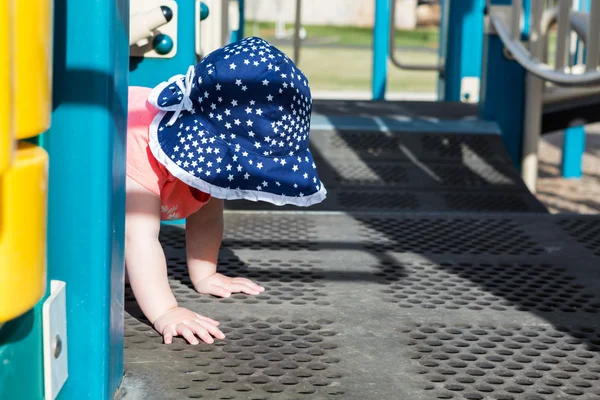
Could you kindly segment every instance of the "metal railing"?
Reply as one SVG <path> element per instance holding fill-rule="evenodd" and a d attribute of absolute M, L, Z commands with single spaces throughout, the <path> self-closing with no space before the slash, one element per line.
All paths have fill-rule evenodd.
<path fill-rule="evenodd" d="M 588 51 L 586 67 L 586 71 L 581 73 L 565 72 L 564 67 L 564 56 L 566 52 L 566 44 L 570 30 L 569 26 L 570 10 L 569 0 L 561 0 L 558 21 L 559 28 L 557 38 L 558 49 L 555 62 L 556 67 L 549 65 L 541 60 L 541 54 L 533 54 L 523 44 L 520 39 L 520 31 L 519 20 L 523 10 L 518 7 L 514 7 L 521 0 L 514 0 L 513 4 L 513 14 L 511 18 L 511 30 L 506 26 L 503 15 L 490 13 L 489 18 L 491 24 L 507 49 L 518 63 L 522 65 L 528 72 L 546 81 L 563 86 L 584 86 L 600 84 L 600 71 L 598 71 L 598 58 L 600 47 L 600 2 L 593 0 L 590 18 L 588 41 L 586 47 Z M 531 6 L 530 25 L 541 24 L 544 15 L 539 10 L 544 10 L 545 0 L 531 0 Z M 540 30 L 530 32 L 530 41 L 537 41 L 544 31 Z"/>
<path fill-rule="evenodd" d="M 389 49 L 389 58 L 393 65 L 401 69 L 407 70 L 424 71 L 436 71 L 443 74 L 444 69 L 444 65 L 439 63 L 435 64 L 409 64 L 402 61 L 397 58 L 395 45 L 396 41 L 396 20 L 395 16 L 396 12 L 396 1 L 392 0 L 390 6 L 390 16 Z"/>
<path fill-rule="evenodd" d="M 293 47 L 294 63 L 299 64 L 300 56 L 301 36 L 300 38 L 301 22 L 301 16 L 302 0 L 296 0 L 295 13 L 295 21 L 294 30 Z"/>
<path fill-rule="evenodd" d="M 573 10 L 571 0 L 559 0 L 557 7 L 547 7 L 546 0 L 530 0 L 529 33 L 526 45 L 521 40 L 521 22 L 524 15 L 521 0 L 513 0 L 510 13 L 502 12 L 487 1 L 489 23 L 498 35 L 509 54 L 528 72 L 526 79 L 525 107 L 522 152 L 522 177 L 531 191 L 535 193 L 538 170 L 538 142 L 541 130 L 541 117 L 544 104 L 578 98 L 600 92 L 600 71 L 598 70 L 600 53 L 600 0 L 591 1 L 590 13 Z M 556 51 L 554 57 L 554 65 L 550 64 L 548 45 L 551 29 L 556 24 Z M 571 56 L 572 38 L 574 34 L 579 40 L 578 52 L 582 52 L 585 45 L 585 62 L 577 62 L 577 58 Z"/>

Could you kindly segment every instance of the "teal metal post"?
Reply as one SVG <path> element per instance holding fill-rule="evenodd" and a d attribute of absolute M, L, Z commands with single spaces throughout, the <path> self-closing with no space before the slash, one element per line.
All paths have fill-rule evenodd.
<path fill-rule="evenodd" d="M 590 11 L 591 1 L 592 0 L 580 0 L 579 2 L 578 9 L 579 11 L 588 12 Z M 576 61 L 579 57 L 579 52 L 583 50 L 583 59 L 585 63 L 585 59 L 586 55 L 585 46 L 582 50 L 580 47 L 580 41 L 578 40 L 575 47 L 575 50 L 574 57 Z"/>
<path fill-rule="evenodd" d="M 583 174 L 582 167 L 583 156 L 585 151 L 585 125 L 580 125 L 578 126 L 573 126 L 565 129 L 564 136 L 561 173 L 564 178 L 581 178 L 582 174 Z M 579 10 L 589 12 L 591 0 L 580 0 L 579 6 Z M 575 57 L 577 57 L 579 50 L 579 43 L 576 48 Z M 585 48 L 584 50 L 584 60 L 585 58 Z"/>
<path fill-rule="evenodd" d="M 42 399 L 44 395 L 43 363 L 42 327 L 41 304 L 21 316 L 4 324 L 0 329 L 0 399 Z"/>
<path fill-rule="evenodd" d="M 373 100 L 384 100 L 385 96 L 387 81 L 387 67 L 389 47 L 390 23 L 390 0 L 375 0 L 375 13 L 373 33 L 373 59 L 372 82 L 372 94 Z"/>
<path fill-rule="evenodd" d="M 525 70 L 515 61 L 505 57 L 503 44 L 497 35 L 486 34 L 484 41 L 484 57 L 479 112 L 480 118 L 498 123 L 502 132 L 504 143 L 515 166 L 520 170 L 521 166 L 522 143 L 523 139 L 524 101 L 525 87 Z M 492 0 L 493 5 L 510 5 L 512 0 Z M 529 1 L 523 1 L 523 7 L 527 10 L 529 6 Z M 524 33 L 528 32 L 528 22 L 526 18 Z"/>
<path fill-rule="evenodd" d="M 239 26 L 238 30 L 232 31 L 231 38 L 231 42 L 235 42 L 243 39 L 244 37 L 245 19 L 245 1 L 243 0 L 238 0 L 239 10 Z"/>
<path fill-rule="evenodd" d="M 463 78 L 468 77 L 480 79 L 483 49 L 484 27 L 483 21 L 485 4 L 485 0 L 465 0 L 455 1 L 443 0 L 443 10 L 447 10 L 448 16 L 443 15 L 440 40 L 441 44 L 447 44 L 445 49 L 439 48 L 443 59 L 445 59 L 445 68 L 443 80 L 443 101 L 459 101 L 468 100 L 461 98 L 461 86 Z"/>
<path fill-rule="evenodd" d="M 53 102 L 52 125 L 44 140 L 50 156 L 48 227 L 48 278 L 66 281 L 69 369 L 69 377 L 58 399 L 111 399 L 117 390 L 123 374 L 124 205 L 128 64 L 129 0 L 55 0 L 55 20 Z"/>
<path fill-rule="evenodd" d="M 561 170 L 563 178 L 580 178 L 582 175 L 582 162 L 585 149 L 585 138 L 586 140 L 585 126 L 580 125 L 578 126 L 569 127 L 564 131 L 564 136 L 562 160 L 562 166 Z"/>

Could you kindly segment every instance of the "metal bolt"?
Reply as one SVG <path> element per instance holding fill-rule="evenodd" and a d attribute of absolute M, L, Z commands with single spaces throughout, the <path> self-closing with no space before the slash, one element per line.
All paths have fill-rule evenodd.
<path fill-rule="evenodd" d="M 514 60 L 514 56 L 512 54 L 507 48 L 503 48 L 503 55 L 505 58 L 506 59 L 512 61 Z"/>
<path fill-rule="evenodd" d="M 53 354 L 55 359 L 59 357 L 62 351 L 62 341 L 59 335 L 56 335 L 53 342 Z"/>

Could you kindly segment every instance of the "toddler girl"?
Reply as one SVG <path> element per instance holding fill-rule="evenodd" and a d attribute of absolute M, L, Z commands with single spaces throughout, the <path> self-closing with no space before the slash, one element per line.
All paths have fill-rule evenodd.
<path fill-rule="evenodd" d="M 130 87 L 127 157 L 127 177 L 126 238 L 125 259 L 129 282 L 140 308 L 168 344 L 174 336 L 182 335 L 190 344 L 199 344 L 197 337 L 207 343 L 213 343 L 213 337 L 223 339 L 224 335 L 218 328 L 218 322 L 179 306 L 169 287 L 165 257 L 158 238 L 161 220 L 186 219 L 186 250 L 189 273 L 195 289 L 203 294 L 227 297 L 236 292 L 257 295 L 265 289 L 248 279 L 227 277 L 217 272 L 217 260 L 223 232 L 223 201 L 238 199 L 269 202 L 278 205 L 310 206 L 325 199 L 326 191 L 319 179 L 308 145 L 312 100 L 306 77 L 285 54 L 262 39 L 248 38 L 214 51 L 196 65 L 189 68 L 186 75 L 178 75 L 152 89 L 137 87 Z"/>

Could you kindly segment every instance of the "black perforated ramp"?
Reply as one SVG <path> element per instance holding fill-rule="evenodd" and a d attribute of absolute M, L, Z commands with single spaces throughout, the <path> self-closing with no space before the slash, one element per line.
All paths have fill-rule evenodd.
<path fill-rule="evenodd" d="M 189 346 L 178 340 L 171 346 L 162 345 L 160 338 L 141 317 L 130 292 L 126 293 L 125 376 L 119 399 L 415 399 L 600 399 L 600 261 L 592 237 L 600 218 L 529 215 L 375 214 L 228 212 L 219 270 L 229 275 L 253 278 L 268 289 L 260 296 L 235 295 L 226 300 L 194 293 L 185 269 L 184 231 L 181 227 L 165 226 L 160 237 L 166 251 L 171 285 L 181 305 L 220 320 L 228 338 L 213 345 Z"/>
<path fill-rule="evenodd" d="M 511 162 L 499 135 L 445 134 L 416 134 L 405 132 L 313 130 L 311 134 L 311 148 L 321 178 L 328 191 L 328 198 L 321 204 L 311 207 L 312 211 L 422 211 L 501 212 L 545 212 L 545 208 L 527 189 Z M 249 210 L 279 210 L 283 209 L 263 202 L 236 201 L 227 203 L 228 209 Z M 283 210 L 298 210 L 298 207 L 284 207 Z"/>
<path fill-rule="evenodd" d="M 336 116 L 369 117 L 370 118 L 375 116 L 382 117 L 407 117 L 412 118 L 419 117 L 423 118 L 428 117 L 432 117 L 440 119 L 447 119 L 474 118 L 477 114 L 477 105 L 458 102 L 405 101 L 373 101 L 351 100 L 313 100 L 313 113 L 321 115 Z"/>

